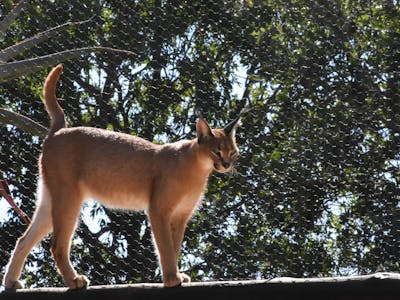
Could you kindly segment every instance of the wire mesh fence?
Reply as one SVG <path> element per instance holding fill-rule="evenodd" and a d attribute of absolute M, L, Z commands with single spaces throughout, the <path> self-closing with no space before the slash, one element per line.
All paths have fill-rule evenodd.
<path fill-rule="evenodd" d="M 1 41 L 0 64 L 2 78 L 9 63 L 43 57 L 52 62 L 50 55 L 62 51 L 100 46 L 131 51 L 134 55 L 107 51 L 88 51 L 64 62 L 64 71 L 57 92 L 71 126 L 93 126 L 136 135 L 160 144 L 195 137 L 196 111 L 200 111 L 213 127 L 223 126 L 244 107 L 255 108 L 243 120 L 237 134 L 237 140 L 241 153 L 234 173 L 229 175 L 212 174 L 201 205 L 187 227 L 179 266 L 195 280 L 226 280 L 268 278 L 279 276 L 319 276 L 365 274 L 378 271 L 400 271 L 400 22 L 400 4 L 396 1 L 142 1 L 102 0 L 80 1 L 31 1 L 22 1 L 22 10 L 4 33 Z M 73 240 L 72 262 L 96 284 L 131 283 L 161 281 L 149 225 L 145 213 L 110 210 L 90 200 L 82 209 L 81 220 Z M 43 139 L 12 124 L 2 117 L 0 129 L 0 167 L 9 182 L 12 194 L 20 207 L 29 215 L 33 213 L 38 172 L 37 163 Z M 25 69 L 19 77 L 0 80 L 0 107 L 21 114 L 47 127 L 49 120 L 41 100 L 42 84 L 50 68 L 32 73 Z M 62 285 L 49 251 L 51 240 L 51 235 L 29 255 L 23 277 L 28 286 Z M 3 199 L 0 203 L 1 248 L 0 263 L 3 271 L 16 241 L 26 227 Z M 9 58 L 2 56 L 9 47 L 38 34 L 44 39 Z M 0 20 L 4 20 L 17 1 L 0 2 Z M 48 29 L 73 21 L 55 33 Z"/>

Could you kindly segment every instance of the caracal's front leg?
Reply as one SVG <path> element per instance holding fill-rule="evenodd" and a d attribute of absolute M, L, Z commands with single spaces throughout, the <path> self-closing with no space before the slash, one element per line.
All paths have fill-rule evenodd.
<path fill-rule="evenodd" d="M 171 229 L 173 242 L 174 246 L 175 254 L 176 261 L 179 262 L 179 257 L 186 227 L 188 220 L 190 219 L 191 213 L 179 213 L 181 214 L 176 214 L 172 217 L 171 222 Z M 191 277 L 184 273 L 180 273 L 183 282 L 191 282 Z"/>
<path fill-rule="evenodd" d="M 164 212 L 157 209 L 150 209 L 149 212 L 149 216 L 152 229 L 159 255 L 160 264 L 162 269 L 163 281 L 165 287 L 171 287 L 178 286 L 182 283 L 183 279 L 178 270 L 177 262 L 174 245 L 172 239 L 172 234 L 170 225 L 170 221 L 171 217 Z"/>

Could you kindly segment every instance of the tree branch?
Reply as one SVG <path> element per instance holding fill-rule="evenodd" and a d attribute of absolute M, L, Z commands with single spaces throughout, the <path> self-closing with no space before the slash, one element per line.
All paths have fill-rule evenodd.
<path fill-rule="evenodd" d="M 15 57 L 19 54 L 23 52 L 52 37 L 62 31 L 64 31 L 74 26 L 77 26 L 89 22 L 91 19 L 83 21 L 77 22 L 70 22 L 57 26 L 45 31 L 41 32 L 30 38 L 28 38 L 20 42 L 5 49 L 0 51 L 0 62 L 6 62 Z"/>
<path fill-rule="evenodd" d="M 44 138 L 47 136 L 48 130 L 47 128 L 27 117 L 0 107 L 0 123 L 6 124 L 10 124 L 15 126 L 22 130 L 39 137 Z"/>
<path fill-rule="evenodd" d="M 136 54 L 130 51 L 111 48 L 105 47 L 84 47 L 86 48 L 81 48 L 63 51 L 39 57 L 25 60 L 1 64 L 0 65 L 0 83 L 16 78 L 23 75 L 27 75 L 32 73 L 43 69 L 47 67 L 55 65 L 64 61 L 75 58 L 81 55 L 85 55 L 94 52 L 106 52 L 124 54 L 132 56 L 135 56 Z"/>
<path fill-rule="evenodd" d="M 1 41 L 4 37 L 7 31 L 12 23 L 18 16 L 26 5 L 26 1 L 24 0 L 22 0 L 18 2 L 14 7 L 4 18 L 0 23 L 0 39 Z"/>

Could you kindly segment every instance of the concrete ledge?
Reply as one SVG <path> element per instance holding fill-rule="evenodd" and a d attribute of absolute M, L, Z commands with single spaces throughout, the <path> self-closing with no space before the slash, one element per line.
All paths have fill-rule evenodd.
<path fill-rule="evenodd" d="M 400 274 L 394 273 L 378 273 L 367 276 L 320 278 L 301 279 L 295 278 L 278 278 L 270 280 L 205 282 L 185 284 L 181 287 L 169 289 L 163 288 L 162 284 L 143 284 L 100 286 L 92 286 L 85 290 L 71 291 L 65 288 L 46 288 L 26 289 L 15 292 L 3 291 L 0 295 L 0 300 L 27 299 L 36 300 L 58 299 L 89 300 L 109 299 L 113 300 L 139 299 L 187 299 L 191 300 L 202 299 L 227 299 L 231 300 L 238 299 L 244 300 L 257 299 L 333 299 L 393 300 L 400 299 Z"/>

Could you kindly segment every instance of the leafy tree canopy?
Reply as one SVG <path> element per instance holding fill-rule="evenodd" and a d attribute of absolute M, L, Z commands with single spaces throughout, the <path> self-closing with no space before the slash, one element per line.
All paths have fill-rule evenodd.
<path fill-rule="evenodd" d="M 57 33 L 49 39 L 20 54 L 16 59 L 37 57 L 70 49 L 101 46 L 132 51 L 133 56 L 110 52 L 92 52 L 66 62 L 58 93 L 71 126 L 88 125 L 139 135 L 155 142 L 175 141 L 184 138 L 193 138 L 197 109 L 215 127 L 223 125 L 245 107 L 255 107 L 244 119 L 237 138 L 242 152 L 234 176 L 213 175 L 201 208 L 189 225 L 184 243 L 181 264 L 195 279 L 267 278 L 277 276 L 317 276 L 337 274 L 361 274 L 379 271 L 398 271 L 400 242 L 400 100 L 400 6 L 398 1 L 250 1 L 123 1 L 119 0 L 63 1 L 42 1 L 31 0 L 0 41 L 0 50 L 64 23 L 87 21 Z M 73 261 L 97 284 L 155 281 L 160 279 L 149 228 L 144 214 L 113 211 L 94 204 L 87 208 L 74 240 Z M 0 166 L 11 184 L 13 194 L 25 211 L 32 214 L 37 176 L 37 161 L 42 139 L 5 123 L 1 128 Z M 47 69 L 0 83 L 0 105 L 46 126 L 49 120 L 39 98 Z M 26 280 L 29 285 L 61 285 L 50 256 L 48 240 L 35 250 L 26 267 Z M 16 239 L 24 229 L 17 217 L 9 210 L 2 224 L 0 266 L 5 266 Z M 4 17 L 16 2 L 7 0 L 0 3 L 0 15 Z"/>

